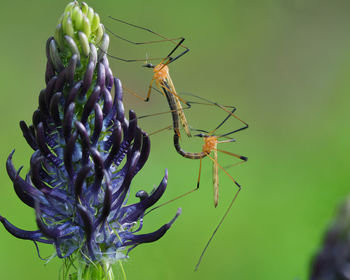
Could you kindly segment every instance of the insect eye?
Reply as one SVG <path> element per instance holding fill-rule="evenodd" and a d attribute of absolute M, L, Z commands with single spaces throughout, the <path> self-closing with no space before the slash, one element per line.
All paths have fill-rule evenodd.
<path fill-rule="evenodd" d="M 144 64 L 143 67 L 152 68 L 154 68 L 154 65 L 150 63 L 146 63 L 148 64 Z"/>
<path fill-rule="evenodd" d="M 196 137 L 205 137 L 207 136 L 202 133 L 194 135 Z"/>

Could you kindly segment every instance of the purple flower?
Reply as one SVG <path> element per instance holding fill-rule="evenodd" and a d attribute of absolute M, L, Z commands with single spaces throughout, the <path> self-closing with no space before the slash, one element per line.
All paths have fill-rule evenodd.
<path fill-rule="evenodd" d="M 77 252 L 86 262 L 93 261 L 100 261 L 106 258 L 113 260 L 125 257 L 125 249 L 131 249 L 141 244 L 155 241 L 162 237 L 180 214 L 180 208 L 172 220 L 152 233 L 142 234 L 138 233 L 142 228 L 145 211 L 156 203 L 165 191 L 167 183 L 167 170 L 157 189 L 148 195 L 144 190 L 135 194 L 141 200 L 136 204 L 126 205 L 132 180 L 145 164 L 150 153 L 150 139 L 138 126 L 136 115 L 131 109 L 128 121 L 125 116 L 122 98 L 122 86 L 120 80 L 113 77 L 105 52 L 99 52 L 91 42 L 88 57 L 60 47 L 56 37 L 48 39 L 47 48 L 46 88 L 40 92 L 38 109 L 33 114 L 32 125 L 28 126 L 24 121 L 19 122 L 23 135 L 29 145 L 34 151 L 30 161 L 30 171 L 22 178 L 20 174 L 22 168 L 16 169 L 12 162 L 14 151 L 9 155 L 6 165 L 7 171 L 13 183 L 14 190 L 23 203 L 34 209 L 38 230 L 32 231 L 23 230 L 13 225 L 1 215 L 0 220 L 7 231 L 16 237 L 43 243 L 54 244 L 58 257 L 66 258 Z M 74 40 L 65 35 L 65 40 L 70 43 L 69 50 L 79 49 Z M 106 50 L 108 46 L 108 34 L 103 34 L 101 46 L 107 40 Z M 113 85 L 115 94 L 113 99 L 111 93 Z"/>
<path fill-rule="evenodd" d="M 350 262 L 349 258 L 350 254 L 350 222 L 350 198 L 348 198 L 340 207 L 337 214 L 329 228 L 324 235 L 323 241 L 319 251 L 313 258 L 311 263 L 309 280 L 350 280 Z"/>

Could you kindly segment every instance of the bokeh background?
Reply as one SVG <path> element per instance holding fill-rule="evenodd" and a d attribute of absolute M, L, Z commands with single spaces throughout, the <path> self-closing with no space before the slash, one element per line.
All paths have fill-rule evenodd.
<path fill-rule="evenodd" d="M 337 207 L 349 193 L 349 176 L 350 134 L 349 130 L 350 84 L 350 2 L 346 0 L 300 0 L 206 1 L 164 0 L 104 1 L 90 0 L 89 4 L 100 14 L 107 26 L 120 35 L 136 41 L 151 40 L 158 38 L 109 20 L 107 16 L 114 16 L 152 29 L 168 37 L 184 36 L 191 52 L 171 66 L 171 74 L 178 91 L 194 93 L 220 103 L 238 106 L 238 115 L 250 124 L 249 129 L 236 135 L 237 143 L 225 144 L 224 149 L 249 156 L 248 163 L 228 169 L 243 188 L 230 214 L 217 234 L 197 272 L 193 272 L 194 266 L 208 238 L 232 198 L 234 189 L 231 180 L 220 172 L 220 202 L 217 210 L 213 206 L 211 172 L 211 163 L 205 159 L 200 190 L 190 196 L 163 207 L 145 218 L 144 232 L 149 232 L 171 219 L 178 207 L 182 207 L 183 213 L 171 230 L 158 242 L 141 246 L 131 252 L 130 257 L 124 264 L 128 279 L 307 279 L 311 258 L 318 250 L 325 230 L 330 223 Z M 16 225 L 29 230 L 36 229 L 33 212 L 21 203 L 16 196 L 5 170 L 5 162 L 9 153 L 15 148 L 14 162 L 17 167 L 23 164 L 27 171 L 31 151 L 22 137 L 18 124 L 21 119 L 30 122 L 32 113 L 37 106 L 38 93 L 44 87 L 45 43 L 53 31 L 67 1 L 2 1 L 0 12 L 1 45 L 0 58 L 1 95 L 0 110 L 1 137 L 0 142 L 0 213 Z M 163 202 L 194 187 L 197 178 L 198 162 L 180 158 L 172 146 L 172 132 L 164 132 L 152 137 L 152 147 L 150 160 L 134 181 L 133 193 L 140 189 L 150 190 L 161 181 L 165 168 L 169 168 L 169 183 Z M 15 239 L 0 227 L 0 279 L 57 279 L 61 261 L 55 260 L 46 265 L 38 259 L 32 242 Z M 139 63 L 125 63 L 112 61 L 112 69 L 127 87 L 145 95 L 152 74 Z M 112 38 L 110 53 L 126 58 L 162 57 L 170 51 L 172 44 L 160 44 L 135 47 Z M 139 115 L 167 110 L 166 99 L 154 93 L 150 103 L 145 104 L 130 96 L 125 96 L 126 108 L 134 108 Z M 203 109 L 196 106 L 189 120 L 206 127 L 219 122 L 223 114 L 212 108 Z M 170 114 L 160 117 L 146 118 L 143 123 L 147 131 L 157 130 L 162 122 L 170 123 Z M 222 156 L 219 162 L 225 166 L 231 163 L 231 158 Z M 51 247 L 43 246 L 42 251 L 44 256 L 53 252 Z M 231 120 L 226 130 L 232 129 L 239 124 Z M 201 149 L 199 143 L 194 149 Z"/>

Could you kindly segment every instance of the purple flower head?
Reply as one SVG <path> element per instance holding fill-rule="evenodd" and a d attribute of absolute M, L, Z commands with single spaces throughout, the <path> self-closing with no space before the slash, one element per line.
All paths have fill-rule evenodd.
<path fill-rule="evenodd" d="M 344 203 L 340 207 L 337 214 L 329 228 L 324 235 L 323 241 L 316 255 L 313 257 L 310 268 L 310 273 L 309 280 L 346 280 L 350 279 L 350 261 L 349 259 L 350 253 L 350 197 L 349 196 Z"/>
<path fill-rule="evenodd" d="M 38 109 L 34 112 L 31 126 L 21 120 L 20 125 L 25 139 L 34 152 L 30 160 L 30 170 L 24 177 L 20 174 L 22 168 L 16 169 L 12 162 L 13 152 L 9 155 L 6 165 L 7 171 L 17 195 L 25 204 L 34 209 L 38 230 L 28 231 L 16 227 L 0 215 L 0 220 L 7 231 L 16 237 L 43 243 L 54 244 L 58 257 L 65 258 L 77 252 L 85 262 L 118 259 L 125 257 L 125 249 L 131 249 L 141 244 L 155 241 L 162 237 L 180 214 L 180 209 L 171 221 L 152 233 L 143 234 L 137 233 L 142 229 L 144 212 L 157 202 L 165 191 L 167 183 L 167 170 L 157 189 L 148 195 L 144 190 L 135 194 L 141 200 L 136 204 L 126 205 L 132 180 L 145 164 L 150 153 L 150 139 L 138 126 L 136 114 L 130 109 L 128 120 L 125 116 L 122 95 L 122 86 L 119 79 L 114 78 L 105 54 L 108 47 L 108 35 L 103 32 L 103 25 L 95 20 L 96 14 L 90 15 L 90 7 L 85 17 L 85 3 L 81 8 L 77 2 L 72 2 L 67 7 L 54 38 L 49 38 L 46 49 L 47 63 L 45 78 L 47 87 L 40 92 Z M 90 31 L 75 29 L 81 13 L 83 17 L 82 22 L 92 17 Z M 114 85 L 114 98 L 110 94 Z M 70 24 L 74 27 L 71 31 Z"/>

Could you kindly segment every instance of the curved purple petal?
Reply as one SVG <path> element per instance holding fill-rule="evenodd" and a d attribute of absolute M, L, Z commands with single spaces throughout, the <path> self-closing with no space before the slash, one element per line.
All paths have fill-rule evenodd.
<path fill-rule="evenodd" d="M 43 243 L 51 244 L 54 242 L 50 240 L 42 239 L 45 237 L 42 232 L 38 231 L 40 230 L 34 231 L 28 231 L 20 229 L 16 227 L 12 224 L 5 218 L 1 216 L 0 217 L 0 221 L 8 232 L 14 236 L 18 238 L 23 239 L 35 241 Z"/>

